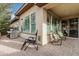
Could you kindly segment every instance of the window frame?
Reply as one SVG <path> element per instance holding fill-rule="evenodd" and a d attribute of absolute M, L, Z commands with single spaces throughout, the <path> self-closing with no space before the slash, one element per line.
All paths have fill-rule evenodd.
<path fill-rule="evenodd" d="M 31 14 L 26 16 L 26 17 L 24 17 L 21 28 L 21 31 L 24 33 L 30 33 L 34 34 L 36 30 L 36 13 L 35 12 L 31 13 Z M 28 24 L 29 28 L 29 31 L 27 32 L 23 30 L 25 19 L 27 17 L 29 18 L 29 26 Z M 34 20 L 35 23 L 30 22 L 32 21 L 32 20 L 31 16 L 32 17 L 31 15 L 34 14 L 35 18 L 35 22 Z M 35 24 L 35 31 L 33 33 L 32 31 L 31 27 L 32 29 L 32 24 Z"/>
<path fill-rule="evenodd" d="M 28 17 L 29 21 L 28 25 L 29 23 L 28 27 L 29 25 L 29 29 L 27 30 L 30 30 L 30 16 L 28 15 L 29 16 L 24 17 L 22 24 L 22 32 L 25 33 L 30 33 L 30 31 L 27 32 L 23 30 L 26 28 L 23 29 L 24 26 L 25 28 L 25 23 L 26 17 Z"/>
<path fill-rule="evenodd" d="M 35 33 L 36 29 L 36 20 L 35 22 L 36 18 L 36 13 L 35 12 L 31 13 L 30 17 L 31 15 L 31 33 L 33 33 Z M 32 25 L 35 25 L 35 31 L 33 32 L 32 31 Z M 35 21 L 34 19 L 32 24 L 32 14 L 35 18 Z"/>

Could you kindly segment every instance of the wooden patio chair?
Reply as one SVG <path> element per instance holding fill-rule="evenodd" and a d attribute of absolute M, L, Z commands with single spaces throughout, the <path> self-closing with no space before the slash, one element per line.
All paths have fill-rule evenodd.
<path fill-rule="evenodd" d="M 66 36 L 60 31 L 57 32 L 57 33 L 60 37 L 61 38 L 63 39 L 61 40 L 66 40 Z"/>
<path fill-rule="evenodd" d="M 53 45 L 60 45 L 61 47 L 62 43 L 62 39 L 58 34 L 54 33 L 52 33 L 52 37 L 55 39 L 51 42 Z"/>
<path fill-rule="evenodd" d="M 37 44 L 38 38 L 38 31 L 33 35 L 35 36 L 30 36 L 29 38 L 25 40 L 21 48 L 21 51 L 28 42 L 28 44 L 25 48 L 24 50 L 26 50 L 30 44 L 33 44 L 37 51 L 38 49 L 38 42 Z M 35 45 L 36 45 L 36 46 L 35 47 Z"/>

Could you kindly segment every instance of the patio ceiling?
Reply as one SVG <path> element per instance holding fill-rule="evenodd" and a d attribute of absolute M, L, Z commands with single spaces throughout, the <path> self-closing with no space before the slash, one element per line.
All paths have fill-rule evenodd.
<path fill-rule="evenodd" d="M 70 4 L 66 3 L 64 3 L 56 4 L 58 3 L 54 4 L 56 3 L 52 4 L 54 3 L 50 4 L 44 7 L 47 9 L 50 9 L 52 11 L 58 16 L 62 18 L 70 17 L 75 16 L 79 16 L 79 3 L 68 3 Z"/>

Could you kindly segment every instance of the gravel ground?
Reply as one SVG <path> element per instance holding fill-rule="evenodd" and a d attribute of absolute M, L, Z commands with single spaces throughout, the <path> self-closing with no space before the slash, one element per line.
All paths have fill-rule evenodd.
<path fill-rule="evenodd" d="M 30 48 L 31 47 L 27 48 L 27 50 L 26 51 L 20 50 L 21 47 L 23 43 L 24 39 L 20 38 L 14 39 L 10 39 L 5 36 L 1 38 L 0 41 L 0 56 L 79 56 L 79 39 L 67 38 L 68 39 L 62 42 L 64 43 L 60 46 L 56 46 L 51 44 L 48 44 L 43 46 L 39 46 L 39 50 L 37 51 L 35 51 L 37 50 L 32 47 Z"/>

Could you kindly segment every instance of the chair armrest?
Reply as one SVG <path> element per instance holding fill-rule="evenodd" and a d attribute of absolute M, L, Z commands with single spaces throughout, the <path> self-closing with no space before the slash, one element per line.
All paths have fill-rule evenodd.
<path fill-rule="evenodd" d="M 33 39 L 36 37 L 27 37 Z"/>
<path fill-rule="evenodd" d="M 29 38 L 28 36 L 28 40 L 35 40 L 35 37 L 30 36 Z"/>

